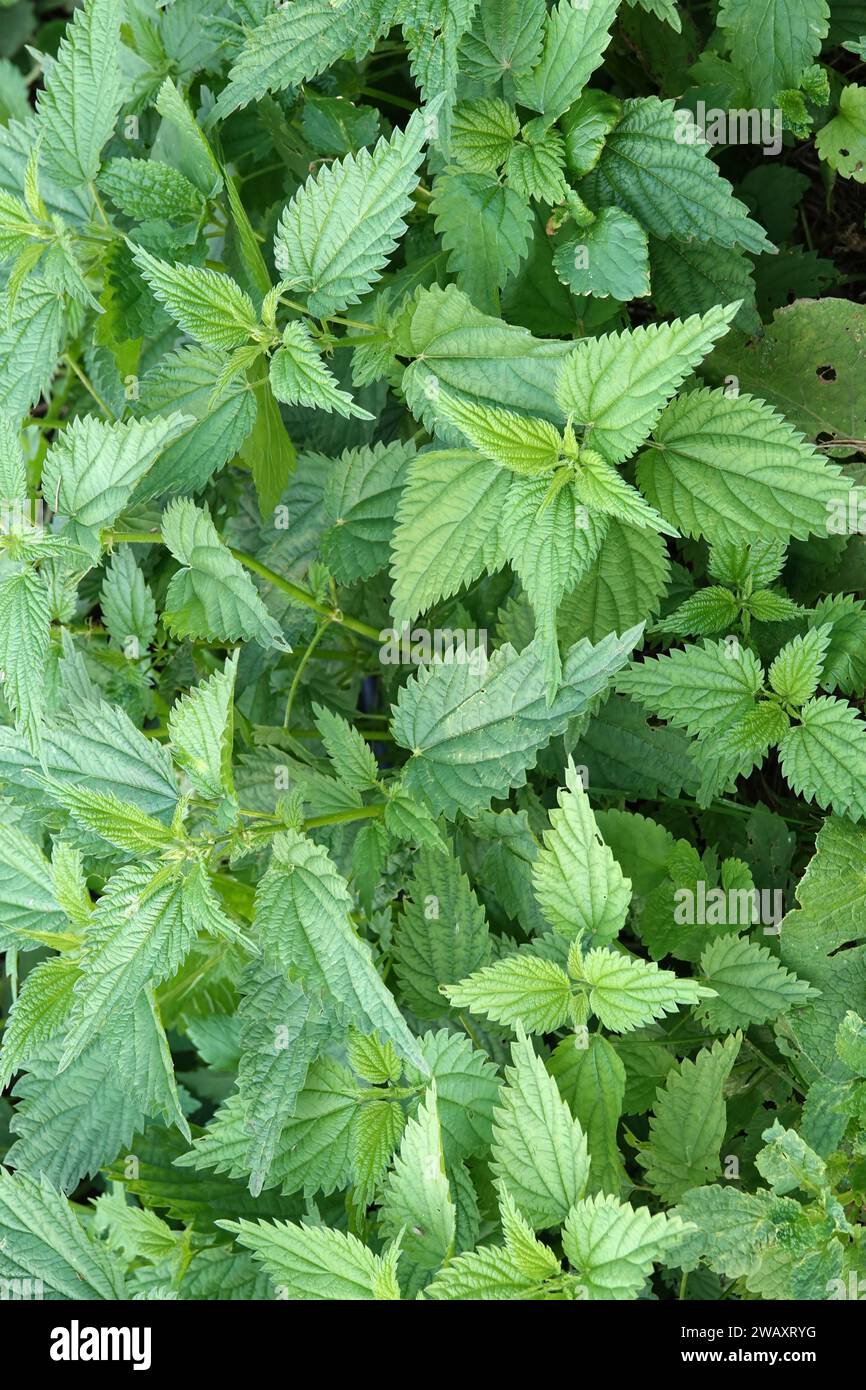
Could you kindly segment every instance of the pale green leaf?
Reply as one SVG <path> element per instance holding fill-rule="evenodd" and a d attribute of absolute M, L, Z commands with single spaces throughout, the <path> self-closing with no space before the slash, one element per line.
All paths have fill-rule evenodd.
<path fill-rule="evenodd" d="M 181 498 L 169 504 L 163 515 L 162 531 L 165 542 L 174 557 L 183 567 L 173 576 L 166 595 L 163 621 L 172 633 L 178 637 L 193 636 L 209 640 L 254 640 L 264 647 L 286 645 L 279 626 L 270 615 L 247 573 L 222 542 L 207 510 Z"/>
<path fill-rule="evenodd" d="M 620 1033 L 631 1031 L 675 1011 L 682 1004 L 694 1004 L 713 993 L 693 980 L 679 977 L 670 971 L 662 970 L 655 964 L 596 947 L 585 955 L 578 966 L 579 977 L 589 985 L 588 1006 L 605 1027 Z"/>
<path fill-rule="evenodd" d="M 403 132 L 397 131 L 390 141 L 380 140 L 373 151 L 362 150 L 328 166 L 307 181 L 283 211 L 275 238 L 275 259 L 278 272 L 294 291 L 306 294 L 309 311 L 321 318 L 357 302 L 380 276 L 405 227 L 428 129 L 423 112 L 414 112 Z M 427 115 L 436 114 L 430 106 Z"/>
<path fill-rule="evenodd" d="M 646 1179 L 652 1189 L 666 1202 L 676 1202 L 689 1190 L 721 1175 L 719 1152 L 726 1128 L 726 1111 L 724 1087 L 738 1055 L 742 1038 L 739 1032 L 698 1052 L 694 1059 L 686 1058 L 669 1072 L 663 1089 L 659 1091 L 650 1124 L 650 1138 L 637 1157 L 646 1172 Z"/>
<path fill-rule="evenodd" d="M 123 98 L 123 87 L 120 65 L 120 28 L 122 8 L 119 0 L 86 0 L 85 4 L 75 11 L 71 24 L 61 39 L 56 61 L 52 63 L 38 99 L 38 112 L 44 136 L 41 154 L 46 172 L 63 188 L 76 188 L 93 180 L 99 170 L 101 150 L 113 133 Z"/>
<path fill-rule="evenodd" d="M 534 642 L 518 655 L 507 645 L 499 649 L 480 672 L 469 662 L 438 664 L 411 678 L 399 693 L 393 727 L 398 743 L 412 752 L 404 773 L 406 789 L 421 795 L 435 813 L 444 812 L 449 818 L 488 806 L 491 800 L 524 783 L 526 769 L 551 738 L 564 731 L 570 717 L 586 708 L 592 698 L 605 689 L 640 635 L 635 628 L 618 639 L 612 635 L 595 647 L 582 641 L 570 649 L 563 664 L 562 684 L 551 705 L 545 699 L 545 679 Z"/>
<path fill-rule="evenodd" d="M 631 885 L 600 836 L 582 781 L 570 759 L 566 769 L 565 787 L 557 793 L 558 807 L 550 812 L 550 825 L 544 835 L 544 846 L 533 864 L 533 886 L 537 900 L 546 919 L 556 931 L 571 939 L 584 931 L 598 942 L 608 942 L 618 934 L 624 922 L 631 897 Z"/>
<path fill-rule="evenodd" d="M 644 1207 L 635 1208 L 609 1195 L 598 1195 L 581 1200 L 569 1213 L 563 1231 L 563 1249 L 581 1285 L 582 1296 L 590 1300 L 623 1300 L 637 1297 L 652 1270 L 653 1264 L 662 1261 L 687 1230 L 679 1218 L 660 1213 L 653 1215 Z"/>
<path fill-rule="evenodd" d="M 560 1095 L 555 1080 L 549 1076 L 519 1025 L 517 1040 L 512 1047 L 513 1066 L 506 1068 L 506 1081 L 495 1116 L 492 1155 L 493 1172 L 500 1177 L 533 1230 L 560 1224 L 585 1191 L 590 1166 L 585 1134 Z"/>
<path fill-rule="evenodd" d="M 236 655 L 227 661 L 223 670 L 215 673 L 177 701 L 169 715 L 168 726 L 171 752 L 175 761 L 184 771 L 197 791 L 208 799 L 233 794 L 233 779 L 231 766 L 233 735 L 233 702 L 238 659 Z"/>
<path fill-rule="evenodd" d="M 671 396 L 727 330 L 737 306 L 711 308 L 706 314 L 583 340 L 568 356 L 557 379 L 557 399 L 576 424 L 584 426 L 586 443 L 613 464 L 628 458 L 650 433 Z"/>
<path fill-rule="evenodd" d="M 324 992 L 340 1003 L 361 1031 L 377 1031 L 394 1042 L 401 1055 L 426 1070 L 422 1054 L 375 967 L 369 945 L 357 934 L 350 917 L 352 903 L 345 882 L 325 850 L 292 830 L 275 837 L 273 863 L 259 883 L 256 898 L 256 919 L 263 951 L 270 959 L 302 981 L 309 992 Z"/>

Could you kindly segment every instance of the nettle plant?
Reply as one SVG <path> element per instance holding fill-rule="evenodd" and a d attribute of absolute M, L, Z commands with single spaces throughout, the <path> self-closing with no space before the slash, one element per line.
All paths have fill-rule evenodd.
<path fill-rule="evenodd" d="M 0 1297 L 36 1288 L 52 1298 L 548 1300 L 856 1297 L 866 1275 L 866 956 L 866 605 L 863 305 L 823 291 L 850 283 L 863 241 L 864 89 L 849 79 L 864 54 L 866 6 L 811 0 L 677 5 L 671 0 L 349 0 L 87 1 L 71 13 L 41 3 L 6 6 L 0 60 L 0 939 L 5 965 L 0 996 Z"/>

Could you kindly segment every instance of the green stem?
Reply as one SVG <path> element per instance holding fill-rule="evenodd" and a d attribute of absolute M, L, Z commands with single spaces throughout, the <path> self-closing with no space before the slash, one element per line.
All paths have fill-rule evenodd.
<path fill-rule="evenodd" d="M 325 617 L 319 625 L 299 662 L 291 683 L 286 703 L 283 724 L 284 729 L 289 729 L 291 713 L 301 677 L 315 649 L 327 630 L 332 620 L 330 617 Z"/>
<path fill-rule="evenodd" d="M 391 105 L 411 111 L 416 110 L 416 103 L 379 88 L 366 86 L 359 89 L 359 94 L 372 97 L 383 101 Z"/>
<path fill-rule="evenodd" d="M 115 418 L 114 413 L 98 393 L 83 370 L 69 354 L 64 354 L 61 361 L 68 365 L 100 409 L 112 422 Z"/>
<path fill-rule="evenodd" d="M 368 625 L 350 617 L 318 600 L 306 590 L 277 574 L 251 556 L 242 551 L 229 547 L 231 553 L 239 562 L 275 587 L 330 621 L 337 623 L 375 643 L 381 643 L 379 631 Z"/>
<path fill-rule="evenodd" d="M 386 802 L 379 802 L 372 805 L 327 814 L 309 818 L 303 821 L 303 829 L 306 830 L 331 825 L 348 823 L 358 819 L 374 818 L 383 815 L 386 806 Z"/>
<path fill-rule="evenodd" d="M 281 576 L 248 554 L 232 547 L 227 547 L 232 555 L 245 567 L 276 588 L 331 622 L 338 624 L 376 644 L 381 640 L 378 630 L 345 614 L 340 610 L 319 601 L 307 590 Z M 104 534 L 109 544 L 146 544 L 165 545 L 165 541 L 159 532 L 132 532 L 112 531 Z"/>
<path fill-rule="evenodd" d="M 795 1092 L 801 1095 L 805 1094 L 803 1084 L 797 1082 L 772 1060 L 746 1036 L 744 1040 L 745 1046 L 749 1048 L 766 1068 L 773 1072 L 781 1079 Z"/>
<path fill-rule="evenodd" d="M 106 228 L 113 233 L 113 229 L 110 222 L 105 209 L 98 192 L 95 182 L 91 181 L 88 185 L 88 189 L 99 212 L 102 220 Z"/>
<path fill-rule="evenodd" d="M 304 820 L 301 827 L 304 831 L 331 825 L 348 823 L 360 819 L 376 818 L 383 814 L 386 805 L 385 801 L 366 806 L 358 807 L 308 818 Z M 239 815 L 270 822 L 275 833 L 285 828 L 285 823 L 278 817 L 270 813 L 258 812 L 240 808 Z M 269 827 L 261 826 L 262 831 Z"/>

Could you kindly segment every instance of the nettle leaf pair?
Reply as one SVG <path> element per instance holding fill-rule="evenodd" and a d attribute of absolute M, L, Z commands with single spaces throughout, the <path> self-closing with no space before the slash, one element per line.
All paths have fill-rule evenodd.
<path fill-rule="evenodd" d="M 140 246 L 133 249 L 133 258 L 152 290 L 181 328 L 205 346 L 230 354 L 215 383 L 215 395 L 238 375 L 249 374 L 262 354 L 270 352 L 268 374 L 274 398 L 287 404 L 311 406 L 349 416 L 372 418 L 339 388 L 323 358 L 317 338 L 302 319 L 289 320 L 280 334 L 276 326 L 276 309 L 287 292 L 302 292 L 307 313 L 325 319 L 359 301 L 377 278 L 405 229 L 427 136 L 442 100 L 436 99 L 425 112 L 415 112 L 403 131 L 380 141 L 372 153 L 365 149 L 325 168 L 298 192 L 282 213 L 274 244 L 274 258 L 281 280 L 272 288 L 262 261 L 267 290 L 262 301 L 260 321 L 250 296 L 227 273 L 160 261 Z"/>
<path fill-rule="evenodd" d="M 620 933 L 631 898 L 631 884 L 600 837 L 586 795 L 573 764 L 568 765 L 565 791 L 559 793 L 559 808 L 552 812 L 544 846 L 533 864 L 533 886 L 541 912 L 555 935 L 539 938 L 546 952 L 535 956 L 531 945 L 490 964 L 456 985 L 442 987 L 452 1005 L 483 1014 L 503 1025 L 521 1024 L 533 1033 L 546 1034 L 570 1025 L 582 1031 L 592 1015 L 615 1032 L 629 1032 L 712 993 L 692 980 L 682 980 L 652 964 L 604 948 Z"/>
<path fill-rule="evenodd" d="M 432 422 L 447 439 L 471 443 L 478 455 L 422 453 L 412 466 L 394 537 L 394 618 L 404 622 L 486 569 L 509 563 L 519 577 L 533 608 L 551 697 L 560 673 L 555 617 L 563 600 L 602 559 L 606 544 L 637 530 L 731 541 L 758 532 L 784 538 L 826 532 L 827 506 L 852 484 L 764 403 L 714 390 L 693 391 L 666 403 L 729 326 L 738 305 L 685 320 L 589 339 L 561 355 L 549 412 L 563 424 L 494 407 L 468 395 L 452 395 L 431 366 L 424 384 Z M 419 551 L 423 513 L 440 491 L 449 493 L 449 510 L 431 543 Z M 617 469 L 646 444 L 634 470 L 640 492 Z M 459 526 L 462 535 L 459 555 L 452 546 Z M 468 538 L 463 519 L 471 511 Z"/>
<path fill-rule="evenodd" d="M 792 790 L 857 821 L 866 815 L 863 787 L 866 774 L 866 726 L 855 707 L 838 698 L 816 695 L 833 629 L 825 623 L 784 645 L 765 673 L 756 654 L 736 641 L 691 645 L 662 657 L 647 659 L 620 678 L 619 688 L 639 701 L 647 709 L 699 739 L 703 771 L 700 794 L 705 804 L 760 764 L 771 749 L 777 747 L 782 771 Z"/>

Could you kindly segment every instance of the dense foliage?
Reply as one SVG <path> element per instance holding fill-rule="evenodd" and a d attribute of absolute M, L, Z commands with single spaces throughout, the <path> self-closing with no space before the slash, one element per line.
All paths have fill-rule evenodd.
<path fill-rule="evenodd" d="M 0 0 L 0 942 L 6 967 L 0 986 L 0 1283 L 4 1297 L 238 1299 L 827 1299 L 866 1289 L 866 721 L 866 308 L 859 301 L 866 173 L 866 4 L 856 0 L 299 0 L 87 0 L 78 8 Z"/>

